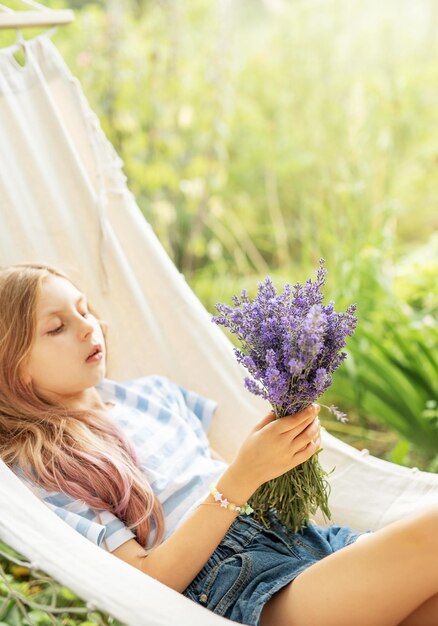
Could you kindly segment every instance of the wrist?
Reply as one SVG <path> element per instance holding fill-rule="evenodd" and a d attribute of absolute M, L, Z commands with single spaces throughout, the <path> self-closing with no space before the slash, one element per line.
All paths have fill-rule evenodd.
<path fill-rule="evenodd" d="M 247 476 L 240 471 L 238 467 L 233 464 L 231 464 L 221 476 L 216 485 L 218 490 L 230 501 L 240 506 L 244 504 L 251 497 L 258 486 L 251 482 Z"/>
<path fill-rule="evenodd" d="M 216 486 L 213 483 L 210 487 L 210 494 L 213 498 L 215 503 L 219 505 L 221 508 L 229 510 L 236 514 L 249 515 L 254 511 L 248 502 L 239 505 L 239 504 L 229 501 L 227 497 L 224 496 L 224 494 L 220 493 Z"/>

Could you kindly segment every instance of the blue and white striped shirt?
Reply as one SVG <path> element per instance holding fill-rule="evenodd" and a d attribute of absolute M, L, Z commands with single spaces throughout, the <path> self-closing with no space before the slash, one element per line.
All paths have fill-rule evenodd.
<path fill-rule="evenodd" d="M 163 506 L 166 526 L 165 539 L 169 537 L 207 495 L 210 484 L 216 482 L 227 467 L 225 462 L 211 458 L 207 433 L 217 403 L 183 387 L 162 376 L 153 375 L 120 383 L 104 378 L 96 387 L 103 401 L 116 404 L 108 412 L 109 417 L 116 421 L 136 448 L 142 468 L 154 492 Z M 58 515 L 79 532 L 98 545 L 111 552 L 136 535 L 109 511 L 92 509 L 84 502 L 60 492 L 50 492 L 29 481 L 18 472 L 19 477 Z M 153 524 L 146 548 L 151 545 L 155 532 Z"/>

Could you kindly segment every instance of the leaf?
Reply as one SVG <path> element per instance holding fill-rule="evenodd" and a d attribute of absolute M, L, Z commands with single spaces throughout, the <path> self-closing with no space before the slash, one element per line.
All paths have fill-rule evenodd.
<path fill-rule="evenodd" d="M 12 602 L 12 606 L 10 606 L 7 613 L 4 617 L 7 621 L 8 626 L 24 626 L 23 614 L 22 613 L 14 602 Z"/>
<path fill-rule="evenodd" d="M 411 443 L 405 439 L 401 439 L 394 447 L 391 451 L 389 457 L 391 462 L 402 465 L 406 465 L 406 459 L 409 452 L 411 448 Z"/>
<path fill-rule="evenodd" d="M 434 374 L 438 379 L 438 360 L 435 358 L 433 356 L 432 350 L 429 350 L 422 342 L 418 342 L 417 346 L 418 348 L 431 366 L 434 370 Z"/>
<path fill-rule="evenodd" d="M 381 359 L 377 358 L 373 355 L 362 354 L 361 358 L 367 360 L 371 368 L 371 375 L 377 373 L 384 381 L 391 377 L 393 385 L 398 385 L 393 389 L 394 393 L 403 397 L 403 401 L 410 407 L 411 414 L 415 416 L 420 414 L 420 407 L 424 404 L 423 399 L 418 390 L 418 386 L 424 387 L 424 380 L 415 373 L 414 376 L 406 375 L 406 367 L 385 348 L 380 344 L 374 340 L 372 348 L 385 358 Z M 417 386 L 411 381 L 412 376 L 417 380 Z M 388 363 L 392 363 L 393 367 L 388 367 Z M 369 334 L 370 341 L 373 340 Z M 404 407 L 400 407 L 402 411 Z"/>
<path fill-rule="evenodd" d="M 362 365 L 361 363 L 362 370 L 361 374 L 364 386 L 372 391 L 382 399 L 388 405 L 398 409 L 400 416 L 400 422 L 403 421 L 403 415 L 406 418 L 407 397 L 412 394 L 412 389 L 405 387 L 403 378 L 398 377 L 392 368 L 385 367 L 384 362 L 375 359 L 366 354 L 361 354 Z M 368 372 L 363 371 L 363 362 L 370 368 Z"/>

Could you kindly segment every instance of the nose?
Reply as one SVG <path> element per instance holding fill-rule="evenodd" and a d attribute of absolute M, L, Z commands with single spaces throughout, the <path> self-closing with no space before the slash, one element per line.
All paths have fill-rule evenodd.
<path fill-rule="evenodd" d="M 85 318 L 81 316 L 80 327 L 79 334 L 80 332 L 81 339 L 85 339 L 86 338 L 91 334 L 92 334 L 94 330 L 94 326 L 92 320 Z"/>

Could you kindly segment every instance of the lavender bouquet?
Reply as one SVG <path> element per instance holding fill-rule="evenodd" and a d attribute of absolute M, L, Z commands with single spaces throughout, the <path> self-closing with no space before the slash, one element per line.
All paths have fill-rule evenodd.
<path fill-rule="evenodd" d="M 332 383 L 331 375 L 348 356 L 340 350 L 346 345 L 345 336 L 353 334 L 357 321 L 355 304 L 350 305 L 344 313 L 335 313 L 333 300 L 327 305 L 322 304 L 324 297 L 320 289 L 325 283 L 325 260 L 321 258 L 316 281 L 307 280 L 305 286 L 297 283 L 292 290 L 287 283 L 282 294 L 277 294 L 269 275 L 264 283 L 258 282 L 258 293 L 252 302 L 247 296 L 247 291 L 243 289 L 240 299 L 237 295 L 232 297 L 234 308 L 224 304 L 216 304 L 215 309 L 221 314 L 213 317 L 212 321 L 227 328 L 238 337 L 241 343 L 241 350 L 234 348 L 238 362 L 244 365 L 253 378 L 246 377 L 244 382 L 247 389 L 269 401 L 277 418 L 297 413 L 316 401 Z M 319 507 L 327 519 L 331 519 L 328 501 L 330 486 L 326 479 L 328 475 L 317 460 L 321 449 L 308 460 L 281 476 L 265 483 L 258 488 L 249 501 L 258 520 L 269 526 L 267 515 L 270 508 L 276 508 L 279 519 L 287 526 L 295 531 L 305 528 L 311 516 Z M 333 406 L 327 407 L 338 420 L 347 422 L 346 415 Z"/>

